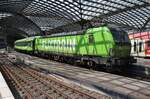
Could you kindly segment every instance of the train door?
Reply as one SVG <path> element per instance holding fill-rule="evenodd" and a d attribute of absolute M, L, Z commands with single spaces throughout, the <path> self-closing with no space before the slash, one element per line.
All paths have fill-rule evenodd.
<path fill-rule="evenodd" d="M 131 42 L 131 55 L 134 56 L 145 57 L 145 53 L 144 49 L 145 47 L 145 43 L 144 42 L 146 41 L 139 39 L 132 39 Z"/>
<path fill-rule="evenodd" d="M 88 37 L 88 41 L 89 45 L 88 52 L 89 55 L 94 55 L 95 54 L 94 47 L 95 47 L 94 42 L 95 42 L 94 39 L 94 34 L 89 34 Z"/>
<path fill-rule="evenodd" d="M 145 47 L 145 42 L 144 44 L 145 40 L 138 39 L 137 46 L 137 55 L 140 57 L 145 57 L 145 52 L 144 47 L 145 49 L 144 45 Z"/>
<path fill-rule="evenodd" d="M 145 55 L 146 57 L 150 57 L 150 40 L 146 40 L 145 43 Z"/>
<path fill-rule="evenodd" d="M 137 56 L 137 50 L 138 52 L 137 47 L 138 40 L 136 39 L 132 39 L 131 42 L 131 55 L 133 56 Z"/>

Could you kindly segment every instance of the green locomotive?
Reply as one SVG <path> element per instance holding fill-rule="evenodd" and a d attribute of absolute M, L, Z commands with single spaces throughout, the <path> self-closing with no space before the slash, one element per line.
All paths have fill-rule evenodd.
<path fill-rule="evenodd" d="M 130 41 L 126 32 L 122 30 L 111 28 L 106 27 L 108 26 L 100 26 L 102 27 L 93 28 L 83 31 L 81 31 L 66 33 L 55 34 L 47 36 L 35 37 L 18 40 L 15 43 L 15 49 L 29 53 L 31 53 L 31 52 L 35 54 L 46 55 L 53 58 L 64 61 L 64 60 L 71 61 L 78 61 L 87 63 L 87 64 L 92 66 L 94 64 L 105 64 L 108 66 L 129 64 L 137 61 L 132 57 L 130 55 L 131 46 Z"/>

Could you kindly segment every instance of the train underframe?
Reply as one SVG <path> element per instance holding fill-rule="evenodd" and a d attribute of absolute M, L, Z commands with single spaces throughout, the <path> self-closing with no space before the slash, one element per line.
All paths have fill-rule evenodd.
<path fill-rule="evenodd" d="M 58 53 L 57 54 L 51 53 L 37 52 L 29 51 L 31 52 L 26 51 L 22 51 L 18 50 L 17 51 L 29 54 L 34 55 L 41 57 L 43 57 L 54 60 L 61 62 L 63 62 L 73 64 L 82 64 L 87 65 L 90 69 L 93 68 L 93 69 L 97 66 L 101 65 L 105 65 L 105 68 L 109 70 L 113 69 L 115 67 L 122 67 L 126 65 L 133 64 L 131 63 L 136 63 L 136 59 L 133 58 L 135 57 L 130 56 L 132 57 L 123 58 L 119 58 L 107 57 L 91 56 L 84 56 L 70 55 L 66 55 Z"/>
<path fill-rule="evenodd" d="M 84 56 L 70 55 L 66 55 L 58 53 L 57 54 L 51 53 L 47 54 L 49 53 L 38 52 L 36 53 L 34 53 L 34 54 L 48 58 L 58 61 L 68 63 L 75 64 L 77 63 L 86 65 L 90 67 L 91 68 L 95 68 L 95 66 L 101 65 L 105 65 L 107 69 L 110 69 L 114 67 L 124 66 L 125 65 L 129 65 L 133 63 L 136 63 L 136 59 L 133 58 L 135 57 L 130 57 L 132 56 L 125 58 L 119 58 L 107 57 L 91 56 Z"/>

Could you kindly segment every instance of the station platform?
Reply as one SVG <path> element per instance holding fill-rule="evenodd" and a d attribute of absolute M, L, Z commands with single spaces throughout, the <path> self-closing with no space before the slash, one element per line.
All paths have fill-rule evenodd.
<path fill-rule="evenodd" d="M 18 55 L 17 57 L 23 58 L 22 59 L 23 61 L 30 66 L 37 69 L 38 68 L 47 72 L 52 73 L 50 74 L 55 74 L 60 76 L 78 83 L 82 85 L 85 85 L 94 89 L 97 90 L 101 91 L 113 97 L 121 99 L 123 98 L 124 99 L 150 99 L 150 82 L 148 82 L 131 78 L 126 77 L 108 73 L 103 72 L 99 71 L 88 70 L 88 69 L 70 65 L 52 61 L 43 59 L 36 57 L 32 57 L 28 55 Z"/>
<path fill-rule="evenodd" d="M 0 99 L 15 99 L 8 86 L 1 72 L 0 73 Z"/>
<path fill-rule="evenodd" d="M 142 66 L 150 68 L 150 58 L 137 58 L 137 63 L 134 65 L 141 66 Z"/>
<path fill-rule="evenodd" d="M 143 75 L 149 77 L 150 77 L 150 59 L 141 58 L 137 58 L 137 63 L 133 64 L 134 65 L 129 67 L 131 68 L 129 69 L 131 73 L 134 73 L 138 75 Z"/>

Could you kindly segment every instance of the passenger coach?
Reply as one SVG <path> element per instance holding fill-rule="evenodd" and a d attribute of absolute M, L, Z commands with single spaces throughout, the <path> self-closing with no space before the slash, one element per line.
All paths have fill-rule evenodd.
<path fill-rule="evenodd" d="M 141 32 L 143 33 L 139 33 L 129 34 L 129 38 L 130 38 L 132 46 L 131 50 L 131 54 L 132 56 L 143 57 L 150 57 L 150 32 Z"/>

